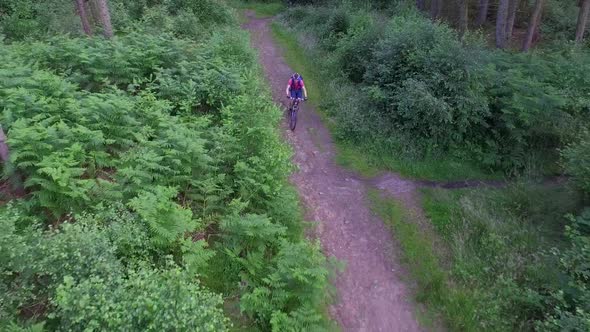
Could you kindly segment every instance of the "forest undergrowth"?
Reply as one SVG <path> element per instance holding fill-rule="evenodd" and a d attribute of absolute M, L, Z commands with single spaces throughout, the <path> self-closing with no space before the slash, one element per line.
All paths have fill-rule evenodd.
<path fill-rule="evenodd" d="M 286 180 L 292 169 L 290 148 L 279 137 L 278 126 L 281 116 L 262 80 L 255 52 L 249 47 L 249 36 L 239 28 L 236 12 L 219 1 L 109 1 L 115 37 L 83 36 L 79 27 L 66 24 L 75 18 L 72 3 L 52 3 L 48 11 L 38 3 L 25 0 L 12 2 L 0 1 L 0 26 L 4 39 L 0 51 L 0 118 L 10 151 L 10 159 L 2 166 L 5 182 L 0 217 L 0 329 L 5 331 L 46 330 L 162 331 L 167 330 L 220 331 L 238 329 L 287 331 L 324 329 L 327 323 L 324 309 L 327 298 L 328 268 L 318 244 L 305 238 L 303 219 L 296 194 Z M 92 22 L 95 33 L 103 30 L 98 22 Z M 39 26 L 50 26 L 53 30 L 40 30 Z"/>

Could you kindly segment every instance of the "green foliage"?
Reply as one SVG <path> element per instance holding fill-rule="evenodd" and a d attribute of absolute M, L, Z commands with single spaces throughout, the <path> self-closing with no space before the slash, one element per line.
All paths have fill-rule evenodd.
<path fill-rule="evenodd" d="M 297 31 L 303 46 L 314 59 L 322 59 L 316 69 L 326 78 L 322 88 L 329 89 L 322 99 L 322 105 L 334 119 L 336 136 L 346 144 L 370 147 L 371 159 L 379 159 L 384 155 L 397 155 L 384 163 L 389 169 L 406 172 L 405 164 L 466 161 L 488 172 L 545 174 L 559 172 L 557 150 L 573 140 L 578 132 L 588 124 L 587 74 L 588 51 L 563 44 L 532 54 L 516 54 L 486 50 L 476 38 L 460 41 L 454 31 L 445 24 L 434 23 L 414 11 L 395 5 L 394 17 L 385 19 L 376 13 L 345 2 L 337 5 L 327 6 L 296 7 L 283 14 L 283 24 L 291 31 Z M 430 176 L 418 173 L 419 177 Z"/>
<path fill-rule="evenodd" d="M 10 40 L 20 40 L 28 38 L 38 38 L 48 34 L 63 33 L 78 33 L 80 29 L 79 19 L 75 14 L 73 3 L 53 0 L 38 1 L 30 0 L 2 0 L 0 3 L 0 33 Z"/>
<path fill-rule="evenodd" d="M 148 269 L 130 270 L 127 277 L 113 277 L 105 278 L 95 277 L 79 282 L 70 277 L 66 277 L 63 284 L 58 288 L 55 303 L 57 307 L 56 315 L 60 317 L 60 330 L 66 331 L 77 330 L 85 330 L 96 331 L 100 330 L 121 331 L 141 330 L 148 331 L 180 330 L 189 331 L 227 331 L 230 324 L 220 308 L 223 302 L 220 296 L 204 290 L 182 270 L 175 268 L 160 272 Z"/>
<path fill-rule="evenodd" d="M 176 15 L 184 11 L 188 11 L 196 15 L 199 22 L 202 22 L 206 25 L 210 25 L 213 23 L 224 25 L 233 22 L 233 18 L 231 10 L 226 4 L 227 3 L 217 0 L 200 0 L 196 1 L 188 0 L 168 0 L 164 1 L 167 8 L 171 14 Z"/>
<path fill-rule="evenodd" d="M 176 197 L 177 191 L 173 188 L 158 186 L 154 188 L 154 192 L 143 192 L 137 197 L 130 200 L 129 205 L 142 219 L 146 223 L 152 234 L 152 239 L 156 245 L 163 246 L 168 246 L 185 233 L 196 229 L 197 224 L 192 218 L 192 211 L 181 207 L 172 201 L 172 198 Z"/>
<path fill-rule="evenodd" d="M 553 312 L 542 322 L 538 323 L 537 328 L 541 330 L 554 331 L 582 331 L 590 329 L 590 270 L 587 263 L 590 259 L 590 210 L 585 210 L 578 218 L 570 217 L 572 225 L 566 227 L 566 235 L 571 242 L 571 247 L 561 251 L 556 249 L 552 252 L 559 260 L 560 268 L 563 274 L 561 287 L 552 293 L 554 300 Z"/>
<path fill-rule="evenodd" d="M 245 313 L 253 315 L 265 326 L 270 322 L 270 328 L 274 331 L 293 330 L 315 330 L 322 329 L 323 323 L 323 316 L 316 310 L 324 301 L 322 290 L 326 288 L 328 277 L 326 269 L 322 267 L 325 263 L 325 259 L 319 252 L 319 244 L 312 246 L 305 242 L 293 243 L 282 241 L 275 259 L 275 265 L 267 269 L 256 271 L 248 276 L 249 286 L 249 291 L 242 297 L 241 308 Z"/>
<path fill-rule="evenodd" d="M 372 208 L 384 221 L 391 229 L 403 250 L 402 259 L 409 265 L 412 276 L 416 281 L 419 288 L 416 296 L 418 300 L 440 310 L 445 313 L 446 322 L 451 329 L 470 331 L 477 329 L 477 323 L 474 319 L 475 315 L 471 311 L 474 304 L 463 293 L 459 288 L 451 286 L 448 274 L 443 268 L 441 257 L 437 254 L 444 249 L 438 248 L 434 241 L 435 237 L 430 229 L 421 224 L 404 211 L 402 207 L 395 201 L 383 197 L 379 191 L 372 191 L 368 193 L 372 204 Z"/>
<path fill-rule="evenodd" d="M 565 168 L 568 174 L 572 175 L 577 185 L 587 193 L 590 193 L 590 134 L 586 132 L 582 137 L 580 141 L 572 144 L 562 151 L 562 155 L 565 163 Z"/>
<path fill-rule="evenodd" d="M 527 330 L 532 329 L 554 311 L 553 307 L 559 304 L 553 295 L 570 288 L 564 282 L 559 266 L 559 256 L 549 253 L 549 247 L 567 248 L 569 239 L 563 236 L 564 227 L 568 222 L 562 217 L 567 213 L 578 211 L 582 203 L 578 194 L 567 189 L 524 183 L 497 190 L 451 192 L 440 190 L 426 190 L 425 207 L 427 214 L 447 251 L 437 256 L 447 261 L 447 268 L 456 292 L 456 302 L 442 302 L 439 307 L 452 325 L 471 319 L 469 330 Z M 461 304 L 460 310 L 455 306 Z M 473 317 L 479 317 L 474 322 Z"/>
<path fill-rule="evenodd" d="M 0 272 L 0 320 L 17 330 L 44 321 L 48 330 L 224 330 L 230 327 L 220 308 L 221 298 L 214 291 L 244 304 L 243 313 L 228 313 L 253 328 L 302 330 L 308 327 L 323 328 L 327 268 L 318 246 L 304 241 L 297 197 L 286 181 L 291 169 L 290 152 L 277 131 L 282 112 L 274 105 L 261 80 L 256 58 L 246 34 L 238 29 L 232 12 L 216 1 L 151 1 L 126 2 L 111 0 L 112 20 L 119 20 L 118 34 L 114 39 L 44 35 L 42 40 L 14 42 L 0 49 L 0 120 L 7 135 L 12 159 L 2 170 L 5 176 L 24 180 L 26 195 L 8 208 L 0 208 L 0 248 L 5 255 Z M 262 290 L 270 292 L 263 307 L 245 299 Z"/>
<path fill-rule="evenodd" d="M 262 0 L 264 1 L 256 0 L 232 0 L 228 1 L 231 6 L 239 10 L 251 10 L 255 12 L 258 18 L 272 17 L 276 15 L 285 10 L 286 5 L 286 1 L 282 0 Z"/>
<path fill-rule="evenodd" d="M 85 279 L 92 276 L 103 277 L 115 276 L 121 273 L 121 265 L 115 254 L 115 249 L 111 244 L 104 231 L 94 226 L 80 223 L 74 224 L 65 224 L 56 232 L 46 232 L 34 227 L 27 227 L 23 229 L 18 229 L 19 224 L 22 220 L 23 212 L 15 207 L 8 206 L 0 217 L 2 232 L 0 239 L 0 248 L 3 252 L 0 279 L 0 285 L 3 293 L 0 310 L 0 318 L 5 319 L 20 312 L 33 317 L 44 315 L 43 310 L 47 310 L 48 302 L 65 276 L 69 276 L 78 280 Z"/>
<path fill-rule="evenodd" d="M 362 13 L 353 16 L 350 28 L 338 41 L 335 50 L 336 66 L 342 69 L 349 79 L 355 83 L 361 83 L 367 70 L 367 66 L 372 62 L 373 51 L 382 33 L 375 20 L 369 13 Z"/>

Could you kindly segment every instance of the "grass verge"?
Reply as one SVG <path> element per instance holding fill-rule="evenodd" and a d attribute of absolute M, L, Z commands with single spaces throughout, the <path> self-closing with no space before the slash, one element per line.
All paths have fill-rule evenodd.
<path fill-rule="evenodd" d="M 402 260 L 409 267 L 412 278 L 416 282 L 418 287 L 416 297 L 419 302 L 426 304 L 428 310 L 425 314 L 427 322 L 433 317 L 442 315 L 451 330 L 461 330 L 476 331 L 476 318 L 472 311 L 473 305 L 470 297 L 462 290 L 450 284 L 447 273 L 444 269 L 433 245 L 434 240 L 429 232 L 422 229 L 405 211 L 397 202 L 391 199 L 382 197 L 378 190 L 370 190 L 369 197 L 374 211 L 381 217 L 383 221 L 391 230 L 402 249 Z"/>
<path fill-rule="evenodd" d="M 375 145 L 368 142 L 355 145 L 339 142 L 338 147 L 339 153 L 337 157 L 337 161 L 340 165 L 354 170 L 367 177 L 375 176 L 384 170 L 389 171 L 396 172 L 405 177 L 422 180 L 448 181 L 463 180 L 482 180 L 499 179 L 503 178 L 503 174 L 490 172 L 487 172 L 471 163 L 448 158 L 425 158 L 421 160 L 408 159 L 395 156 L 389 151 L 379 151 L 378 145 Z"/>
<path fill-rule="evenodd" d="M 532 183 L 518 183 L 502 189 L 448 191 L 437 189 L 423 190 L 425 211 L 435 231 L 449 249 L 448 265 L 447 270 L 452 284 L 465 298 L 463 303 L 470 303 L 470 307 L 462 313 L 465 317 L 470 317 L 473 324 L 465 325 L 463 329 L 472 331 L 487 330 L 535 330 L 534 321 L 542 319 L 546 313 L 547 289 L 556 289 L 559 280 L 556 259 L 550 252 L 551 248 L 560 248 L 566 244 L 563 234 L 567 221 L 564 215 L 577 212 L 583 205 L 580 195 L 564 186 L 554 185 L 550 186 Z M 450 325 L 458 327 L 456 315 L 452 315 L 447 300 L 438 304 Z"/>

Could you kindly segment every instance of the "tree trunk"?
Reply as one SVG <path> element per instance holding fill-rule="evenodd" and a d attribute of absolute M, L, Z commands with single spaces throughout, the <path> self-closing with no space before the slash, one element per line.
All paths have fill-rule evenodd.
<path fill-rule="evenodd" d="M 113 32 L 108 5 L 107 0 L 97 0 L 98 8 L 101 22 L 103 29 L 103 33 L 106 38 L 112 38 L 113 36 Z"/>
<path fill-rule="evenodd" d="M 416 0 L 416 5 L 418 9 L 418 10 L 423 11 L 426 9 L 426 5 L 425 0 Z"/>
<path fill-rule="evenodd" d="M 523 43 L 523 51 L 526 52 L 529 50 L 532 44 L 533 38 L 537 29 L 540 24 L 540 19 L 542 11 L 543 5 L 544 0 L 536 0 L 534 9 L 532 14 L 530 20 L 525 39 Z"/>
<path fill-rule="evenodd" d="M 93 35 L 92 31 L 91 26 L 89 22 L 84 3 L 84 0 L 75 0 L 75 4 L 76 6 L 77 12 L 80 17 L 83 29 L 86 35 L 91 36 Z"/>
<path fill-rule="evenodd" d="M 479 3 L 478 10 L 478 14 L 477 18 L 476 23 L 477 26 L 481 26 L 486 23 L 487 19 L 488 12 L 489 6 L 489 0 L 480 0 Z"/>
<path fill-rule="evenodd" d="M 100 17 L 98 8 L 96 2 L 96 0 L 84 0 L 85 4 L 85 8 L 87 13 L 90 13 L 89 18 L 91 25 L 91 26 L 95 26 L 100 25 Z"/>
<path fill-rule="evenodd" d="M 460 38 L 462 38 L 466 32 L 468 28 L 468 0 L 459 0 L 459 32 Z"/>
<path fill-rule="evenodd" d="M 587 24 L 588 16 L 590 8 L 590 0 L 580 0 L 579 5 L 580 8 L 579 13 L 577 24 L 575 39 L 576 42 L 579 43 L 583 40 L 586 26 Z"/>
<path fill-rule="evenodd" d="M 509 5 L 509 0 L 500 0 L 498 7 L 497 17 L 496 24 L 496 47 L 502 49 L 506 47 L 507 38 L 506 37 L 506 29 L 508 13 Z"/>
<path fill-rule="evenodd" d="M 4 163 L 8 162 L 9 156 L 9 148 L 6 142 L 7 138 L 1 126 L 0 127 L 0 160 Z"/>
<path fill-rule="evenodd" d="M 506 28 L 506 37 L 508 41 L 512 38 L 514 25 L 515 25 L 516 14 L 520 3 L 520 0 L 510 0 L 510 4 Z"/>
<path fill-rule="evenodd" d="M 431 3 L 431 16 L 432 20 L 435 20 L 439 18 L 442 10 L 443 0 L 432 0 Z"/>

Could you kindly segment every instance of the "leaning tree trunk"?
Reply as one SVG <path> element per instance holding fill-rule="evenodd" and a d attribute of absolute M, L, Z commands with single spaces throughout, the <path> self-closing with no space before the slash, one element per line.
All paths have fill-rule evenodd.
<path fill-rule="evenodd" d="M 536 0 L 534 9 L 532 14 L 530 20 L 525 39 L 523 43 L 523 47 L 522 48 L 524 52 L 527 52 L 530 48 L 532 44 L 533 38 L 538 27 L 540 23 L 540 19 L 542 11 L 544 0 Z"/>
<path fill-rule="evenodd" d="M 7 144 L 7 138 L 1 126 L 0 127 L 0 160 L 1 160 L 3 164 L 7 163 L 9 158 L 9 148 Z"/>
<path fill-rule="evenodd" d="M 417 6 L 418 10 L 423 11 L 426 9 L 426 5 L 425 0 L 416 0 L 416 8 Z"/>
<path fill-rule="evenodd" d="M 97 0 L 98 8 L 101 22 L 103 29 L 103 33 L 106 38 L 112 38 L 113 36 L 113 31 L 110 16 L 107 0 Z"/>
<path fill-rule="evenodd" d="M 512 38 L 514 25 L 515 25 L 516 14 L 520 3 L 520 0 L 510 0 L 510 4 L 507 21 L 506 28 L 506 37 L 508 41 Z"/>
<path fill-rule="evenodd" d="M 462 38 L 466 32 L 468 28 L 468 0 L 459 0 L 459 32 L 460 38 Z"/>
<path fill-rule="evenodd" d="M 579 13 L 577 24 L 575 39 L 576 42 L 579 43 L 583 40 L 586 26 L 587 24 L 588 16 L 590 9 L 590 0 L 580 0 L 579 5 L 580 8 Z"/>
<path fill-rule="evenodd" d="M 488 11 L 489 7 L 489 0 L 480 0 L 479 2 L 478 11 L 478 15 L 476 21 L 476 25 L 478 26 L 482 26 L 487 20 Z"/>
<path fill-rule="evenodd" d="M 443 0 L 432 0 L 431 2 L 431 6 L 430 10 L 431 12 L 431 16 L 432 20 L 435 20 L 439 18 L 441 14 L 443 2 Z"/>
<path fill-rule="evenodd" d="M 506 47 L 507 40 L 506 35 L 506 27 L 508 14 L 509 0 L 500 0 L 498 7 L 497 17 L 496 24 L 496 47 L 502 49 Z"/>
<path fill-rule="evenodd" d="M 91 36 L 93 35 L 90 23 L 86 12 L 86 8 L 84 2 L 84 0 L 75 0 L 76 9 L 81 21 L 83 29 L 86 35 Z"/>

